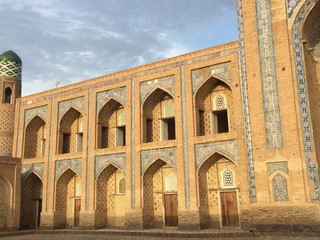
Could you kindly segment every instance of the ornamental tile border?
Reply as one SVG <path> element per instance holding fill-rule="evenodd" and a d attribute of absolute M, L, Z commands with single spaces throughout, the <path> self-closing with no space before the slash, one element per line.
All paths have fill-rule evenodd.
<path fill-rule="evenodd" d="M 143 175 L 145 171 L 152 163 L 158 159 L 164 160 L 165 161 L 177 170 L 176 152 L 176 148 L 175 147 L 173 148 L 163 148 L 141 151 L 141 175 Z"/>
<path fill-rule="evenodd" d="M 21 175 L 22 182 L 26 180 L 26 179 L 31 173 L 35 173 L 41 180 L 42 181 L 43 181 L 44 167 L 44 163 L 37 163 L 33 164 L 23 164 L 21 170 Z"/>
<path fill-rule="evenodd" d="M 217 153 L 221 154 L 231 160 L 237 164 L 237 166 L 240 166 L 240 162 L 239 159 L 237 141 L 235 140 L 230 140 L 232 141 L 214 142 L 209 142 L 195 145 L 195 166 L 197 171 L 199 167 L 200 167 L 202 163 L 215 153 Z"/>
<path fill-rule="evenodd" d="M 48 111 L 48 107 L 46 104 L 45 106 L 37 107 L 38 108 L 27 109 L 25 113 L 25 129 L 32 120 L 35 116 L 39 116 L 45 123 L 47 120 Z"/>
<path fill-rule="evenodd" d="M 8 61 L 1 61 L 0 64 L 0 76 L 13 77 L 15 77 L 21 79 L 22 67 L 21 65 L 14 62 Z"/>
<path fill-rule="evenodd" d="M 231 64 L 229 61 L 228 63 L 224 63 L 210 66 L 204 68 L 193 70 L 191 74 L 192 74 L 192 80 L 193 94 L 195 94 L 205 81 L 209 79 L 210 77 L 214 77 L 218 79 L 222 80 L 229 84 L 233 83 L 232 82 Z"/>
<path fill-rule="evenodd" d="M 130 158 L 131 164 L 131 208 L 134 209 L 135 209 L 135 152 L 132 150 L 135 149 L 135 135 L 133 134 L 131 134 L 131 160 Z M 130 111 L 131 117 L 130 115 L 131 121 L 131 133 L 134 133 L 135 131 L 135 110 L 134 112 L 135 106 L 135 100 L 134 96 L 135 86 L 135 78 L 132 78 L 131 81 L 131 113 Z"/>
<path fill-rule="evenodd" d="M 124 87 L 120 87 L 122 88 L 117 88 L 109 90 L 102 92 L 97 93 L 96 101 L 97 105 L 96 113 L 99 114 L 100 111 L 103 107 L 109 100 L 113 99 L 117 101 L 123 105 L 123 107 L 125 107 L 126 101 L 126 97 L 125 92 L 126 94 L 126 88 Z"/>
<path fill-rule="evenodd" d="M 240 50 L 239 54 L 240 54 L 239 60 L 240 70 L 240 76 L 241 86 L 242 100 L 243 112 L 245 127 L 245 136 L 247 159 L 247 165 L 249 188 L 249 195 L 251 203 L 257 203 L 257 196 L 255 180 L 255 174 L 254 163 L 253 150 L 251 130 L 250 114 L 248 94 L 247 76 L 246 67 L 246 58 L 245 47 L 244 32 L 243 13 L 242 4 L 242 0 L 238 0 L 238 13 L 240 46 Z"/>
<path fill-rule="evenodd" d="M 81 177 L 82 175 L 82 160 L 80 159 L 71 159 L 67 160 L 59 160 L 55 162 L 55 181 L 57 182 L 58 180 L 64 172 L 68 169 L 70 169 L 74 171 Z"/>
<path fill-rule="evenodd" d="M 278 85 L 276 69 L 276 65 L 273 35 L 271 5 L 270 0 L 256 0 L 256 5 L 258 37 L 260 58 L 260 65 L 264 110 L 266 133 L 266 138 L 267 148 L 272 149 L 279 149 L 283 147 L 283 139 L 281 125 L 280 106 L 278 92 Z"/>
<path fill-rule="evenodd" d="M 286 2 L 287 6 L 287 10 L 288 18 L 290 19 L 292 16 L 297 7 L 301 1 L 302 0 L 287 0 Z"/>
<path fill-rule="evenodd" d="M 313 141 L 313 132 L 311 124 L 310 110 L 309 106 L 307 90 L 305 72 L 304 65 L 302 39 L 302 27 L 305 19 L 307 15 L 310 10 L 319 0 L 307 0 L 303 5 L 298 14 L 295 20 L 292 33 L 293 41 L 294 55 L 296 67 L 296 76 L 298 88 L 298 94 L 299 100 L 301 121 L 302 127 L 302 134 L 304 142 L 304 149 L 306 161 L 306 165 L 308 178 L 310 187 L 315 195 L 312 198 L 313 202 L 314 200 L 320 201 L 320 193 L 318 190 L 320 186 L 319 183 L 319 178 L 317 165 L 315 155 Z"/>
<path fill-rule="evenodd" d="M 118 153 L 116 154 L 112 154 L 96 156 L 95 159 L 95 179 L 97 179 L 97 178 L 102 171 L 108 166 L 111 164 L 118 168 L 120 170 L 125 174 L 126 174 L 126 153 Z"/>
<path fill-rule="evenodd" d="M 59 101 L 58 109 L 59 123 L 60 121 L 64 115 L 69 109 L 73 107 L 74 108 L 77 110 L 83 115 L 84 111 L 84 97 L 78 97 L 80 98 L 76 98 L 60 102 Z"/>
<path fill-rule="evenodd" d="M 173 75 L 169 75 L 171 76 L 168 76 L 151 80 L 140 83 L 140 103 L 142 104 L 152 91 L 153 91 L 157 88 L 159 88 L 165 90 L 174 97 L 175 95 L 175 76 Z"/>
<path fill-rule="evenodd" d="M 273 173 L 277 171 L 281 171 L 287 174 L 288 176 L 289 174 L 288 162 L 274 162 L 272 163 L 267 163 L 268 176 L 270 177 Z"/>

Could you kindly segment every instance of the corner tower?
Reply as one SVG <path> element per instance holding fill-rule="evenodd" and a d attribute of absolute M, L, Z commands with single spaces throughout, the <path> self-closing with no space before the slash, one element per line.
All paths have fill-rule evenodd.
<path fill-rule="evenodd" d="M 15 111 L 15 103 L 17 98 L 21 97 L 21 70 L 22 62 L 18 55 L 12 51 L 7 51 L 0 55 L 0 204 L 0 229 L 19 229 L 20 211 L 20 180 L 21 170 L 20 159 L 14 158 L 12 156 L 13 139 L 14 133 Z"/>
<path fill-rule="evenodd" d="M 20 58 L 17 54 L 10 50 L 5 52 L 0 55 L 0 92 L 1 96 L 0 109 L 0 156 L 7 157 L 12 157 L 12 144 L 14 128 L 15 104 L 15 99 L 21 97 L 21 74 L 22 62 Z"/>

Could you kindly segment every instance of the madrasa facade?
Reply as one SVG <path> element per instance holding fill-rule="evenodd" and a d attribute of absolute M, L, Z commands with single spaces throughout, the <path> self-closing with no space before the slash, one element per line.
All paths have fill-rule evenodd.
<path fill-rule="evenodd" d="M 320 0 L 238 0 L 239 40 L 92 79 L 21 98 L 21 59 L 11 50 L 0 55 L 0 117 L 0 229 L 65 228 L 96 228 L 153 229 L 176 227 L 180 229 L 205 229 L 236 228 L 256 230 L 314 228 L 320 225 L 319 161 L 320 157 L 320 62 Z"/>

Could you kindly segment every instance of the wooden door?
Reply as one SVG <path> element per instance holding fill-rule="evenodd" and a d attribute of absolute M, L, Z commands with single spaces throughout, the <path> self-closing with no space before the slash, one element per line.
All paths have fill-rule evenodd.
<path fill-rule="evenodd" d="M 177 194 L 168 194 L 164 195 L 165 214 L 165 226 L 175 227 L 178 226 L 178 205 Z"/>
<path fill-rule="evenodd" d="M 237 200 L 237 193 L 235 192 L 222 192 L 220 193 L 221 205 L 222 225 L 224 227 L 238 227 L 239 225 L 238 205 Z"/>
<path fill-rule="evenodd" d="M 38 199 L 34 202 L 36 202 L 36 217 L 35 228 L 38 228 L 40 225 L 40 221 L 42 220 L 40 220 L 42 208 L 42 199 Z"/>
<path fill-rule="evenodd" d="M 79 226 L 80 215 L 81 205 L 81 199 L 75 199 L 75 203 L 74 207 L 75 205 L 74 212 L 74 225 L 75 227 Z"/>

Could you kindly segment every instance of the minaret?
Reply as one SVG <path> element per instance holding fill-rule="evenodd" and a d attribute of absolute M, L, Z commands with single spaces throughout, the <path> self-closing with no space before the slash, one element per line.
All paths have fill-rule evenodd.
<path fill-rule="evenodd" d="M 21 97 L 21 74 L 22 62 L 20 58 L 17 54 L 10 50 L 5 52 L 0 55 L 0 157 L 12 157 L 12 146 L 14 130 L 15 104 L 17 98 Z"/>

